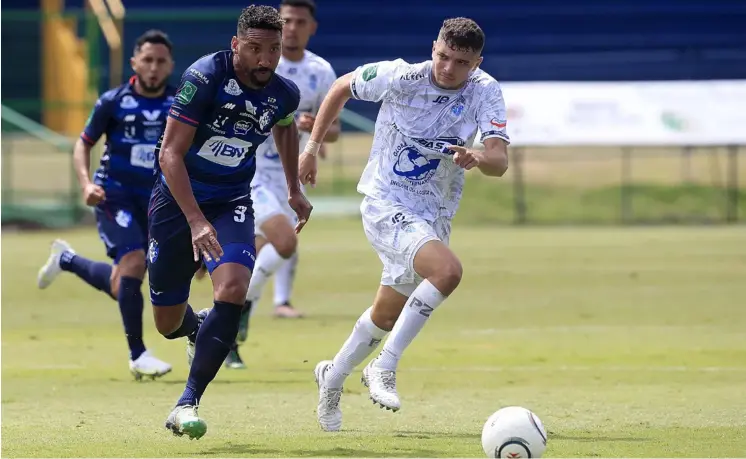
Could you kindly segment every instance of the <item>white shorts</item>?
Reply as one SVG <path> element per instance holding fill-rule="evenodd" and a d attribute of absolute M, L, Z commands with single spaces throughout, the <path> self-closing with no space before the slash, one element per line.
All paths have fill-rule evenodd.
<path fill-rule="evenodd" d="M 281 169 L 278 173 L 272 173 L 265 171 L 261 172 L 257 171 L 251 186 L 251 195 L 254 210 L 255 232 L 257 236 L 266 237 L 260 227 L 271 218 L 277 215 L 285 215 L 293 227 L 297 222 L 297 216 L 288 203 L 288 193 L 286 180 L 283 172 Z"/>
<path fill-rule="evenodd" d="M 433 240 L 439 240 L 448 246 L 451 227 L 450 220 L 444 217 L 438 218 L 434 221 L 428 221 L 418 216 L 405 206 L 399 203 L 365 197 L 360 207 L 365 234 L 384 265 L 380 284 L 389 286 L 408 297 L 423 280 L 414 270 L 414 258 L 419 249 L 426 243 Z"/>

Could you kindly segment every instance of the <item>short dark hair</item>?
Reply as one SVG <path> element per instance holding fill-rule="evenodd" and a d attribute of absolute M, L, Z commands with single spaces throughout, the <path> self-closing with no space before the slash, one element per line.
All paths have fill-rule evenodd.
<path fill-rule="evenodd" d="M 262 5 L 250 5 L 242 10 L 238 22 L 237 31 L 239 35 L 244 35 L 250 29 L 255 29 L 274 30 L 282 32 L 284 21 L 281 17 L 276 9 L 270 6 Z"/>
<path fill-rule="evenodd" d="M 160 30 L 155 29 L 151 29 L 142 34 L 137 40 L 134 49 L 134 53 L 137 54 L 141 49 L 143 45 L 147 43 L 164 45 L 169 51 L 170 54 L 173 48 L 173 44 L 166 33 Z"/>
<path fill-rule="evenodd" d="M 307 8 L 310 12 L 311 16 L 315 18 L 316 8 L 316 3 L 312 0 L 281 0 L 280 7 L 284 6 L 295 7 Z"/>
<path fill-rule="evenodd" d="M 483 50 L 485 42 L 485 35 L 482 29 L 478 26 L 476 22 L 470 19 L 461 17 L 447 19 L 444 21 L 439 33 L 439 39 L 441 39 L 450 47 L 462 51 L 466 50 L 480 52 Z"/>

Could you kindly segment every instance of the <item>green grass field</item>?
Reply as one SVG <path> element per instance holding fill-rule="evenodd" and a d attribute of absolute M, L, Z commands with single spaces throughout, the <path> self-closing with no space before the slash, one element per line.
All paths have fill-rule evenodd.
<path fill-rule="evenodd" d="M 146 301 L 146 342 L 156 354 L 174 364 L 174 371 L 161 380 L 136 383 L 128 373 L 126 346 L 116 304 L 67 274 L 45 291 L 35 289 L 35 274 L 53 236 L 64 236 L 84 255 L 101 258 L 104 251 L 92 228 L 58 233 L 5 233 L 2 239 L 2 441 L 3 457 L 205 457 L 254 456 L 481 457 L 480 432 L 486 417 L 504 405 L 522 405 L 535 411 L 549 429 L 548 457 L 737 457 L 746 455 L 746 309 L 746 234 L 742 228 L 565 228 L 561 229 L 455 228 L 452 245 L 464 262 L 465 278 L 459 290 L 436 313 L 402 360 L 398 381 L 404 408 L 395 414 L 374 408 L 356 374 L 348 380 L 343 401 L 345 420 L 342 433 L 322 433 L 314 420 L 317 397 L 312 370 L 318 360 L 332 357 L 347 336 L 356 318 L 370 303 L 380 275 L 379 261 L 367 244 L 358 220 L 313 220 L 301 236 L 301 264 L 294 301 L 310 315 L 298 322 L 272 320 L 266 297 L 255 317 L 248 342 L 242 349 L 249 368 L 243 371 L 222 369 L 204 397 L 201 412 L 209 423 L 208 434 L 198 442 L 177 438 L 163 429 L 163 422 L 181 392 L 187 373 L 183 341 L 170 342 L 156 334 Z M 199 308 L 211 305 L 209 280 L 194 284 L 191 303 Z"/>

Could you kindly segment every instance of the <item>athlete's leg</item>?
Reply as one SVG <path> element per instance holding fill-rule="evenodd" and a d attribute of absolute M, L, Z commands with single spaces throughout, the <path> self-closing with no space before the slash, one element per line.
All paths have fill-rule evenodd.
<path fill-rule="evenodd" d="M 239 320 L 248 288 L 255 257 L 253 219 L 245 213 L 251 202 L 247 199 L 204 210 L 206 216 L 216 230 L 218 239 L 224 253 L 218 261 L 212 260 L 206 262 L 213 285 L 214 304 L 212 309 L 199 328 L 196 339 L 194 357 L 185 389 L 167 420 L 166 426 L 177 435 L 186 434 L 193 438 L 200 438 L 206 431 L 206 424 L 197 413 L 197 407 L 208 385 L 215 377 L 235 340 L 238 330 Z M 239 219 L 235 218 L 240 207 L 243 211 L 244 218 Z"/>

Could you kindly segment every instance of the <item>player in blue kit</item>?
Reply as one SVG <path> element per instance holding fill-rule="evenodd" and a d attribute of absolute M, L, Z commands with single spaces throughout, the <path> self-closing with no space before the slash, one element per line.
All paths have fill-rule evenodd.
<path fill-rule="evenodd" d="M 198 415 L 198 405 L 207 386 L 216 375 L 237 335 L 240 317 L 255 260 L 254 224 L 250 185 L 255 172 L 255 150 L 272 133 L 278 147 L 288 187 L 288 203 L 298 216 L 297 233 L 306 223 L 312 208 L 301 191 L 298 175 L 298 131 L 293 118 L 301 97 L 296 85 L 274 73 L 280 58 L 283 21 L 274 7 L 252 5 L 242 11 L 230 50 L 207 55 L 194 62 L 184 73 L 160 143 L 157 149 L 159 179 L 154 187 L 149 209 L 149 277 L 156 327 L 168 339 L 187 337 L 187 353 L 191 366 L 185 390 L 164 424 L 175 434 L 199 439 L 206 433 L 207 425 Z M 192 278 L 203 260 L 210 272 L 214 293 L 214 307 L 196 314 L 187 302 Z"/>
<path fill-rule="evenodd" d="M 74 164 L 86 204 L 94 208 L 99 234 L 113 263 L 97 262 L 78 255 L 68 243 L 59 239 L 53 242 L 50 256 L 38 275 L 38 288 L 47 288 L 63 270 L 72 272 L 93 287 L 107 294 L 118 302 L 130 351 L 129 368 L 137 380 L 146 375 L 154 379 L 171 371 L 170 365 L 152 356 L 146 349 L 143 339 L 143 298 L 141 286 L 146 270 L 145 249 L 147 242 L 147 208 L 154 181 L 154 150 L 160 136 L 176 91 L 166 83 L 173 70 L 172 43 L 163 32 L 152 30 L 138 37 L 130 63 L 135 74 L 127 83 L 104 93 L 97 101 L 89 119 L 74 148 Z M 91 149 L 103 135 L 107 136 L 105 150 L 92 182 L 89 176 Z"/>

